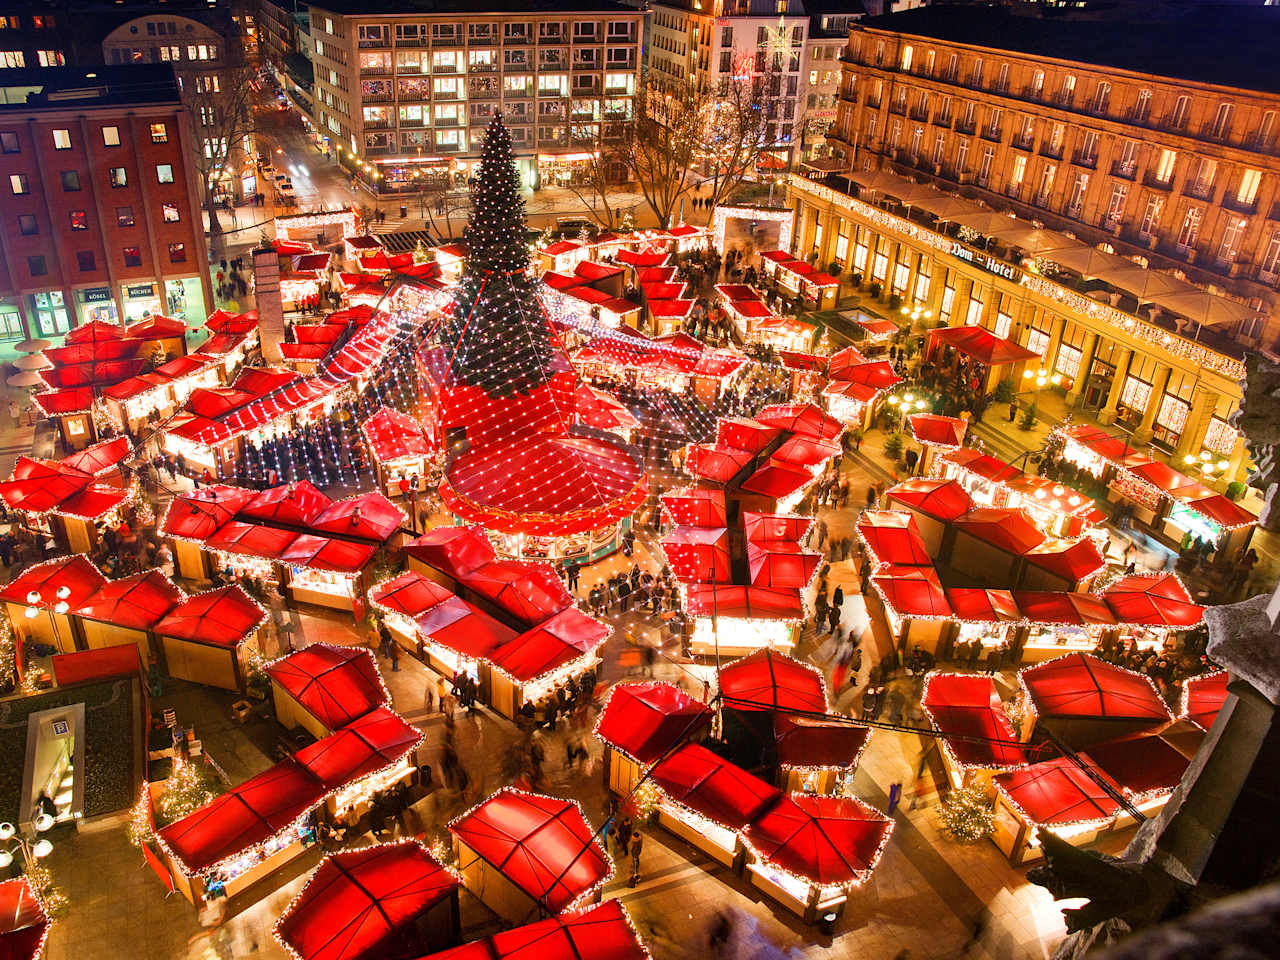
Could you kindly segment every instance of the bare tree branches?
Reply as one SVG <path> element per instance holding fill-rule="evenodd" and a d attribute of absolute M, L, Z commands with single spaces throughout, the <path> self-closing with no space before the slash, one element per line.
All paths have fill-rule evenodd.
<path fill-rule="evenodd" d="M 615 231 L 620 225 L 625 213 L 615 201 L 615 190 L 618 170 L 629 168 L 626 144 L 628 119 L 606 119 L 604 123 L 596 125 L 595 137 L 587 147 L 589 155 L 575 171 L 576 175 L 565 186 L 583 203 L 602 230 Z"/>
<path fill-rule="evenodd" d="M 766 120 L 764 112 L 745 79 L 737 76 L 723 79 L 708 112 L 702 159 L 711 190 L 712 210 L 727 201 L 748 174 L 755 170 L 765 143 Z"/>
<path fill-rule="evenodd" d="M 621 155 L 647 204 L 657 216 L 659 227 L 667 228 L 680 200 L 691 188 L 691 169 L 697 156 L 700 136 L 710 97 L 690 83 L 672 83 L 646 74 L 634 100 L 635 117 L 621 139 Z"/>
<path fill-rule="evenodd" d="M 217 213 L 216 191 L 218 183 L 227 176 L 236 176 L 238 158 L 244 157 L 249 139 L 255 128 L 253 111 L 255 71 L 248 63 L 240 63 L 226 68 L 216 76 L 202 74 L 185 78 L 184 97 L 194 133 L 195 168 L 200 178 L 210 225 L 210 241 L 215 244 L 223 231 Z"/>

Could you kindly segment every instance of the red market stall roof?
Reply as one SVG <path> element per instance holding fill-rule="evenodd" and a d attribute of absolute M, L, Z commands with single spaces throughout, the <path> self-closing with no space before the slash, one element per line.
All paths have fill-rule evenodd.
<path fill-rule="evenodd" d="M 996 548 L 1021 557 L 1045 541 L 1045 534 L 1038 529 L 1027 514 L 1019 509 L 980 507 L 971 510 L 953 521 L 956 528 Z"/>
<path fill-rule="evenodd" d="M 992 483 L 1005 483 L 1023 476 L 1023 471 L 995 457 L 967 448 L 959 448 L 949 452 L 942 458 L 945 463 L 952 464 Z"/>
<path fill-rule="evenodd" d="M 912 514 L 895 511 L 863 511 L 856 524 L 857 530 L 871 552 L 880 561 L 897 565 L 930 565 L 932 561 Z"/>
<path fill-rule="evenodd" d="M 372 652 L 364 648 L 340 647 L 324 644 L 313 644 L 267 665 L 266 671 L 274 681 L 327 728 L 333 731 L 388 701 Z"/>
<path fill-rule="evenodd" d="M 967 431 L 968 422 L 960 418 L 943 416 L 934 414 L 913 414 L 907 418 L 913 435 L 918 442 L 945 448 L 960 448 Z"/>
<path fill-rule="evenodd" d="M 831 378 L 840 382 L 869 387 L 877 391 L 889 389 L 902 381 L 888 361 L 871 361 L 846 368 Z"/>
<path fill-rule="evenodd" d="M 1036 623 L 1076 626 L 1103 625 L 1114 625 L 1116 621 L 1108 606 L 1097 595 L 1081 593 L 1035 591 L 1013 591 L 1013 597 L 1018 609 L 1025 620 Z"/>
<path fill-rule="evenodd" d="M 512 560 L 494 560 L 459 576 L 459 580 L 468 588 L 485 597 L 526 625 L 540 623 L 574 604 L 574 600 L 553 566 L 549 563 Z"/>
<path fill-rule="evenodd" d="M 201 541 L 206 540 L 232 519 L 241 508 L 255 496 L 254 492 L 241 488 L 215 484 L 174 498 L 166 511 L 161 527 L 162 534 L 190 540 Z"/>
<path fill-rule="evenodd" d="M 653 283 L 644 285 L 642 289 L 651 306 L 655 302 L 670 301 L 683 302 L 683 296 L 689 285 L 683 282 L 669 282 L 667 283 Z"/>
<path fill-rule="evenodd" d="M 956 588 L 944 590 L 954 616 L 961 621 L 975 621 L 985 623 L 1004 623 L 1021 621 L 1022 615 L 1012 593 L 1006 590 L 974 588 Z"/>
<path fill-rule="evenodd" d="M 1035 711 L 1041 717 L 1080 717 L 1139 720 L 1163 723 L 1173 719 L 1149 677 L 1112 664 L 1085 653 L 1073 653 L 1025 668 L 1019 674 L 1019 682 L 1027 693 Z"/>
<path fill-rule="evenodd" d="M 7 960 L 37 960 L 41 956 L 52 922 L 44 907 L 25 877 L 0 882 L 0 956 Z"/>
<path fill-rule="evenodd" d="M 613 873 L 610 860 L 576 802 L 544 796 L 505 787 L 448 825 L 451 833 L 500 872 L 509 881 L 554 914 L 569 909 L 604 882 Z"/>
<path fill-rule="evenodd" d="M 113 469 L 129 456 L 132 448 L 129 438 L 122 435 L 114 438 L 96 443 L 80 451 L 63 458 L 61 462 L 64 466 L 98 476 Z"/>
<path fill-rule="evenodd" d="M 577 250 L 584 249 L 582 245 L 572 241 L 566 240 L 559 240 L 548 245 L 542 248 L 539 252 L 553 256 L 557 256 Z"/>
<path fill-rule="evenodd" d="M 489 659 L 494 653 L 516 637 L 516 632 L 457 597 L 452 595 L 415 619 L 416 626 L 419 633 L 433 642 L 454 651 L 467 659 Z"/>
<path fill-rule="evenodd" d="M 184 597 L 177 586 L 157 569 L 107 582 L 87 600 L 71 610 L 75 615 L 130 629 L 145 630 L 152 628 L 180 603 Z"/>
<path fill-rule="evenodd" d="M 712 715 L 710 707 L 691 698 L 674 684 L 658 681 L 644 681 L 635 683 L 622 683 L 613 688 L 596 724 L 595 733 L 601 740 L 642 764 L 651 764 L 659 759 L 677 744 L 691 736 L 709 723 Z"/>
<path fill-rule="evenodd" d="M 378 549 L 374 544 L 352 542 L 305 534 L 297 536 L 278 556 L 282 562 L 325 571 L 349 574 L 356 574 L 367 565 Z"/>
<path fill-rule="evenodd" d="M 712 445 L 702 444 L 691 444 L 686 462 L 686 469 L 698 476 L 716 483 L 727 484 L 751 461 L 752 455 L 749 451 L 721 444 Z"/>
<path fill-rule="evenodd" d="M 823 676 L 817 668 L 766 648 L 734 662 L 720 671 L 719 684 L 724 705 L 743 710 L 791 710 L 826 714 L 828 706 Z"/>
<path fill-rule="evenodd" d="M 802 589 L 807 587 L 824 555 L 819 552 L 806 551 L 793 541 L 768 541 L 754 542 L 748 541 L 746 550 L 751 586 L 775 589 Z"/>
<path fill-rule="evenodd" d="M 1206 731 L 1211 728 L 1228 695 L 1229 677 L 1227 671 L 1219 671 L 1190 678 L 1184 682 L 1182 691 L 1180 717 L 1188 720 Z"/>
<path fill-rule="evenodd" d="M 814 521 L 814 517 L 788 514 L 763 514 L 750 511 L 743 511 L 742 516 L 743 531 L 748 543 L 766 543 L 772 541 L 800 541 L 806 536 Z"/>
<path fill-rule="evenodd" d="M 1102 598 L 1120 623 L 1139 623 L 1144 626 L 1165 626 L 1183 628 L 1198 626 L 1204 619 L 1204 608 L 1193 602 L 1182 581 L 1173 573 L 1157 573 L 1157 576 L 1127 576 L 1115 581 L 1102 594 Z"/>
<path fill-rule="evenodd" d="M 576 276 L 589 283 L 609 278 L 623 273 L 623 268 L 610 264 L 603 264 L 588 260 L 578 262 L 574 271 Z"/>
<path fill-rule="evenodd" d="M 932 566 L 907 566 L 883 564 L 873 573 L 872 582 L 888 606 L 899 616 L 926 619 L 947 619 L 953 614 L 936 572 Z"/>
<path fill-rule="evenodd" d="M 637 272 L 638 282 L 642 284 L 663 283 L 672 282 L 677 272 L 677 268 L 673 266 L 641 268 Z"/>
<path fill-rule="evenodd" d="M 77 554 L 41 563 L 28 568 L 0 590 L 0 598 L 15 604 L 32 605 L 42 608 L 52 608 L 62 598 L 73 609 L 80 605 L 107 583 L 106 578 L 96 566 L 83 555 Z M 40 594 L 40 600 L 33 604 L 27 598 L 32 591 Z M 68 590 L 66 598 L 58 597 L 58 591 L 64 587 Z"/>
<path fill-rule="evenodd" d="M 299 538 L 300 534 L 279 528 L 233 520 L 225 524 L 203 542 L 208 549 L 246 556 L 258 557 L 270 560 L 281 560 L 292 543 Z"/>
<path fill-rule="evenodd" d="M 662 505 L 671 521 L 676 524 L 709 527 L 724 527 L 727 522 L 725 496 L 722 490 L 686 487 L 663 494 L 660 498 Z"/>
<path fill-rule="evenodd" d="M 157 634 L 219 646 L 235 647 L 262 624 L 266 611 L 236 583 L 187 597 L 152 627 Z"/>
<path fill-rule="evenodd" d="M 387 540 L 406 523 L 407 517 L 394 503 L 379 492 L 369 492 L 335 502 L 311 522 L 310 529 L 325 534 L 379 542 Z"/>
<path fill-rule="evenodd" d="M 870 728 L 850 722 L 841 716 L 824 719 L 779 713 L 774 716 L 775 745 L 779 762 L 782 766 L 792 768 L 847 768 L 855 766 L 870 735 Z"/>
<path fill-rule="evenodd" d="M 240 509 L 239 515 L 244 518 L 280 525 L 307 528 L 334 502 L 305 479 L 273 487 L 262 491 Z"/>
<path fill-rule="evenodd" d="M 44 513 L 56 509 L 68 499 L 80 493 L 94 481 L 91 474 L 64 465 L 56 461 L 19 456 L 10 479 L 0 485 L 0 494 L 11 509 L 34 513 Z"/>
<path fill-rule="evenodd" d="M 844 431 L 844 424 L 824 411 L 813 403 L 787 403 L 764 406 L 754 419 L 759 423 L 796 434 L 821 440 L 835 440 Z"/>
<path fill-rule="evenodd" d="M 839 443 L 797 434 L 789 437 L 772 454 L 771 459 L 777 463 L 800 468 L 817 466 L 842 453 L 842 448 Z"/>
<path fill-rule="evenodd" d="M 1255 525 L 1258 518 L 1251 512 L 1220 494 L 1214 494 L 1204 498 L 1183 501 L 1188 508 L 1205 517 L 1227 530 Z"/>
<path fill-rule="evenodd" d="M 274 933 L 296 960 L 369 960 L 388 955 L 399 945 L 399 939 L 421 914 L 456 892 L 461 883 L 455 875 L 438 864 L 418 841 L 410 839 L 336 853 L 326 858 L 277 921 Z"/>
<path fill-rule="evenodd" d="M 781 500 L 809 485 L 816 479 L 815 475 L 806 468 L 792 466 L 784 463 L 771 462 L 757 470 L 742 483 L 741 490 L 748 492 L 757 493 L 774 500 Z"/>
<path fill-rule="evenodd" d="M 688 613 L 695 617 L 721 617 L 750 619 L 800 621 L 805 615 L 799 590 L 778 590 L 761 587 L 735 585 L 695 584 L 686 585 Z"/>
<path fill-rule="evenodd" d="M 670 258 L 669 254 L 661 252 L 653 253 L 643 253 L 622 249 L 615 254 L 615 261 L 639 268 L 656 267 L 666 265 Z"/>
<path fill-rule="evenodd" d="M 1171 792 L 1180 782 L 1205 733 L 1193 725 L 1175 723 L 1157 733 L 1142 733 L 1121 737 L 1090 746 L 1087 757 L 1121 787 L 1127 796 L 1141 800 Z"/>
<path fill-rule="evenodd" d="M 959 326 L 931 330 L 928 335 L 935 342 L 949 346 L 987 366 L 997 366 L 1015 363 L 1025 360 L 1039 360 L 1038 354 L 1010 340 L 999 337 L 987 329 L 977 326 Z"/>
<path fill-rule="evenodd" d="M 780 791 L 698 744 L 685 744 L 653 767 L 651 771 L 652 780 L 672 801 L 730 830 L 741 830 L 782 797 Z"/>
<path fill-rule="evenodd" d="M 572 606 L 563 610 L 544 622 L 519 635 L 493 652 L 491 659 L 493 666 L 521 683 L 531 683 L 575 661 L 591 655 L 612 633 L 609 627 Z"/>
<path fill-rule="evenodd" d="M 279 833 L 307 813 L 327 792 L 317 779 L 294 760 L 285 760 L 223 794 L 184 818 L 160 830 L 157 835 L 160 842 L 178 861 L 188 876 L 210 871 L 223 861 Z"/>
<path fill-rule="evenodd" d="M 1081 822 L 1108 821 L 1119 809 L 1119 804 L 1096 781 L 1109 781 L 1105 773 L 1081 755 L 1092 776 L 1081 769 L 1069 758 L 1057 758 L 995 775 L 993 779 L 996 788 L 1031 824 L 1050 827 Z M 1119 786 L 1111 782 L 1112 789 L 1119 793 Z"/>
<path fill-rule="evenodd" d="M 1106 562 L 1094 538 L 1086 536 L 1073 541 L 1055 538 L 1049 539 L 1023 554 L 1028 562 L 1071 583 L 1080 583 L 1102 570 Z"/>
<path fill-rule="evenodd" d="M 639 942 L 619 900 L 613 899 L 584 911 L 569 913 L 523 926 L 417 960 L 649 960 L 649 954 Z"/>
<path fill-rule="evenodd" d="M 686 525 L 677 525 L 664 536 L 661 542 L 663 552 L 676 578 L 685 583 L 730 583 L 732 578 L 728 531 L 726 527 L 706 527 Z"/>
<path fill-rule="evenodd" d="M 419 730 L 408 723 L 398 714 L 384 706 L 376 708 L 341 728 L 300 750 L 293 758 L 320 782 L 327 791 L 356 781 L 397 762 L 421 742 L 422 736 Z"/>
<path fill-rule="evenodd" d="M 957 481 L 928 478 L 912 478 L 889 488 L 885 493 L 888 498 L 948 524 L 971 510 L 972 502 L 967 492 Z"/>
<path fill-rule="evenodd" d="M 743 831 L 743 841 L 761 860 L 817 886 L 850 886 L 863 883 L 876 865 L 894 826 L 888 818 L 856 798 L 840 796 L 819 796 L 796 793 L 786 796 Z"/>
<path fill-rule="evenodd" d="M 464 526 L 447 526 L 433 529 L 405 545 L 405 550 L 407 554 L 454 577 L 458 577 L 496 559 L 494 548 L 480 527 Z"/>
<path fill-rule="evenodd" d="M 414 619 L 418 618 L 437 605 L 454 596 L 448 589 L 413 570 L 404 572 L 389 580 L 385 581 L 370 591 L 370 601 L 376 607 Z"/>
<path fill-rule="evenodd" d="M 143 666 L 140 649 L 134 642 L 120 645 L 104 647 L 65 654 L 55 654 L 50 659 L 55 685 L 64 686 L 106 678 L 143 673 Z"/>
<path fill-rule="evenodd" d="M 989 676 L 977 674 L 930 673 L 926 679 L 921 705 L 932 725 L 942 736 L 943 743 L 959 766 L 967 768 L 999 769 L 1026 765 L 1027 758 L 1005 710 L 993 679 Z"/>
<path fill-rule="evenodd" d="M 753 287 L 747 284 L 731 284 L 717 284 L 714 288 L 723 299 L 730 302 L 737 302 L 754 300 L 758 301 L 762 299 L 760 293 Z M 662 269 L 670 269 L 674 275 L 676 267 Z"/>

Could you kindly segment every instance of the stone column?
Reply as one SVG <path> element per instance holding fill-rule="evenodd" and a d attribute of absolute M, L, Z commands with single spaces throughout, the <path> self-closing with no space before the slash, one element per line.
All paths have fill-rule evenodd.
<path fill-rule="evenodd" d="M 1160 406 L 1171 371 L 1169 367 L 1159 364 L 1156 369 L 1151 395 L 1139 425 L 1132 435 L 1134 443 L 1146 443 L 1153 435 L 1153 425 Z"/>
<path fill-rule="evenodd" d="M 1132 354 L 1132 350 L 1128 348 L 1123 348 L 1119 360 L 1115 365 L 1115 376 L 1104 407 L 1098 414 L 1098 423 L 1105 425 L 1111 424 L 1115 420 L 1117 407 L 1120 400 L 1127 375 L 1128 364 Z"/>
<path fill-rule="evenodd" d="M 1229 468 L 1224 474 L 1224 479 L 1228 484 L 1234 481 L 1247 482 L 1248 471 L 1246 466 L 1247 454 L 1245 437 L 1242 433 L 1237 439 L 1229 459 Z"/>
<path fill-rule="evenodd" d="M 261 349 L 265 363 L 278 364 L 283 361 L 279 345 L 284 339 L 284 324 L 279 275 L 279 259 L 273 247 L 266 247 L 252 251 L 255 280 L 255 288 Z"/>
<path fill-rule="evenodd" d="M 1083 342 L 1079 369 L 1066 396 L 1067 408 L 1074 408 L 1079 401 L 1083 388 L 1084 383 L 1087 378 L 1092 359 L 1092 355 L 1097 339 L 1096 333 L 1088 331 Z"/>
<path fill-rule="evenodd" d="M 1217 393 L 1201 388 L 1194 393 L 1190 411 L 1175 450 L 1176 462 L 1180 462 L 1185 455 L 1199 453 L 1206 434 L 1208 425 L 1219 398 Z"/>

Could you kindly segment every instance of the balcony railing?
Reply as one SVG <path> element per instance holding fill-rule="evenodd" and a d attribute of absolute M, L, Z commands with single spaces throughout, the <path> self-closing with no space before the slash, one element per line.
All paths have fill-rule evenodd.
<path fill-rule="evenodd" d="M 1228 192 L 1223 197 L 1221 203 L 1224 208 L 1247 215 L 1251 215 L 1257 212 L 1258 206 L 1258 202 L 1256 197 L 1249 201 L 1243 201 L 1234 194 Z"/>
<path fill-rule="evenodd" d="M 1187 183 L 1184 189 L 1184 193 L 1189 196 L 1197 199 L 1206 200 L 1211 200 L 1214 191 L 1212 183 L 1203 183 L 1192 181 Z"/>
<path fill-rule="evenodd" d="M 1017 149 L 1030 152 L 1033 148 L 1034 144 L 1034 134 L 1018 134 L 1011 138 L 1010 145 Z"/>
<path fill-rule="evenodd" d="M 1172 175 L 1166 179 L 1161 179 L 1156 172 L 1148 172 L 1143 178 L 1143 183 L 1150 188 L 1168 191 L 1172 189 L 1173 180 Z"/>
<path fill-rule="evenodd" d="M 966 135 L 972 135 L 977 128 L 976 119 L 971 119 L 961 118 L 956 120 L 955 125 L 956 132 Z"/>
<path fill-rule="evenodd" d="M 1137 165 L 1136 161 L 1125 161 L 1117 160 L 1112 163 L 1110 172 L 1112 176 L 1131 180 L 1135 179 L 1137 169 Z"/>
<path fill-rule="evenodd" d="M 981 137 L 986 140 L 996 143 L 1000 143 L 1002 138 L 1002 128 L 997 128 L 987 127 L 982 129 Z"/>
<path fill-rule="evenodd" d="M 1097 163 L 1097 154 L 1094 152 L 1089 152 L 1078 150 L 1073 153 L 1071 162 L 1075 165 L 1091 169 L 1096 169 Z"/>
<path fill-rule="evenodd" d="M 1041 156 L 1057 160 L 1061 160 L 1063 153 L 1063 144 L 1054 144 L 1046 142 L 1042 144 L 1039 152 Z"/>

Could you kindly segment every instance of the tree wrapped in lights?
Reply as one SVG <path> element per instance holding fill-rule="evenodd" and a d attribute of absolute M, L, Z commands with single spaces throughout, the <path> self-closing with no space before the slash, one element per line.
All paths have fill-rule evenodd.
<path fill-rule="evenodd" d="M 209 780 L 196 765 L 185 759 L 175 758 L 175 765 L 157 806 L 157 820 L 160 826 L 171 824 L 185 817 L 207 804 L 215 798 L 216 793 L 211 787 Z"/>
<path fill-rule="evenodd" d="M 994 817 L 993 806 L 983 785 L 975 781 L 963 787 L 951 790 L 941 803 L 939 809 L 944 828 L 953 839 L 961 843 L 975 843 L 990 836 L 994 827 Z"/>

